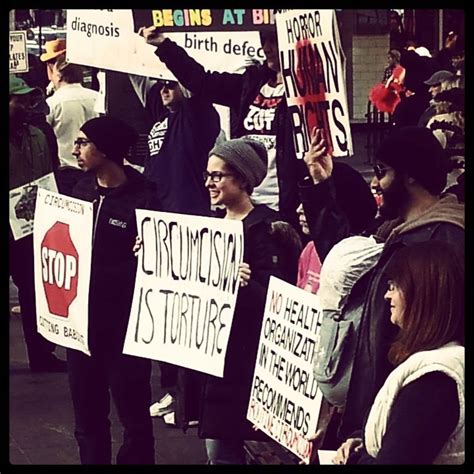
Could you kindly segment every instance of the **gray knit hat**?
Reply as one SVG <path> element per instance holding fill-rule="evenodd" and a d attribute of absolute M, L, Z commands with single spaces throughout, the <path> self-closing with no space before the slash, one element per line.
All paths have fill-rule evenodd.
<path fill-rule="evenodd" d="M 258 186 L 266 176 L 267 170 L 267 164 L 268 158 L 265 146 L 259 142 L 255 140 L 247 138 L 229 140 L 217 145 L 209 152 L 209 156 L 214 155 L 222 159 L 240 175 L 248 185 L 247 191 L 251 194 L 254 188 Z"/>

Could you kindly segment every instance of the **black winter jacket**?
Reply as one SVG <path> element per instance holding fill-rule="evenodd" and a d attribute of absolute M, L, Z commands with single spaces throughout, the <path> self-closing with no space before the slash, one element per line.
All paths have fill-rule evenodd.
<path fill-rule="evenodd" d="M 200 97 L 185 98 L 180 106 L 175 112 L 171 113 L 163 104 L 160 91 L 161 87 L 158 82 L 148 90 L 147 84 L 148 78 L 130 75 L 130 79 L 140 99 L 152 117 L 155 123 L 148 136 L 148 151 L 145 163 L 145 176 L 156 184 L 156 190 L 164 211 L 205 216 L 210 215 L 210 203 L 208 191 L 205 187 L 202 175 L 206 168 L 209 152 L 214 145 L 219 134 L 220 128 L 219 116 L 212 103 Z M 159 127 L 166 118 L 168 122 L 164 140 L 160 137 Z M 163 140 L 158 152 L 157 144 L 160 140 Z"/>
<path fill-rule="evenodd" d="M 244 261 L 249 264 L 252 271 L 251 279 L 248 286 L 239 288 L 238 297 L 228 344 L 223 378 L 205 375 L 200 403 L 199 426 L 199 436 L 203 438 L 230 439 L 263 439 L 265 435 L 254 431 L 250 422 L 246 420 L 246 416 L 255 364 L 269 278 L 273 275 L 282 278 L 282 272 L 278 264 L 278 250 L 270 236 L 271 222 L 279 220 L 279 214 L 264 205 L 259 205 L 243 220 L 245 240 L 244 253 Z"/>
<path fill-rule="evenodd" d="M 213 103 L 217 103 L 230 107 L 231 111 L 231 132 L 232 138 L 238 138 L 247 133 L 243 126 L 243 122 L 248 112 L 250 105 L 256 97 L 260 89 L 275 73 L 265 65 L 248 67 L 243 74 L 210 72 L 205 71 L 203 67 L 188 55 L 185 50 L 168 38 L 156 48 L 156 53 L 183 85 L 195 95 L 206 99 Z M 279 209 L 282 219 L 293 225 L 295 229 L 299 229 L 296 209 L 299 204 L 297 182 L 307 174 L 303 160 L 297 160 L 295 153 L 291 121 L 285 97 L 276 109 L 276 120 L 277 124 L 276 139 L 276 161 L 280 194 L 279 199 Z"/>
<path fill-rule="evenodd" d="M 105 196 L 100 195 L 95 174 L 89 172 L 77 183 L 72 192 L 73 197 L 92 202 L 94 215 L 93 226 L 91 271 L 89 297 L 89 339 L 92 352 L 96 344 L 113 343 L 118 345 L 123 344 L 131 306 L 135 279 L 137 260 L 132 251 L 137 234 L 135 209 L 161 210 L 157 201 L 154 186 L 132 167 L 126 166 L 127 182 L 116 188 L 111 188 Z"/>

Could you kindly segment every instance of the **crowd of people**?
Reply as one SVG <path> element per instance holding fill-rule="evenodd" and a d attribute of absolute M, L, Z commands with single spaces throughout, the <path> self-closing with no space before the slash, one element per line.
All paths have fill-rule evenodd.
<path fill-rule="evenodd" d="M 184 429 L 197 421 L 199 436 L 204 439 L 209 464 L 246 464 L 244 441 L 270 439 L 246 419 L 269 278 L 273 275 L 320 297 L 322 322 L 312 366 L 324 398 L 317 431 L 311 439 L 316 464 L 318 449 L 335 450 L 334 464 L 463 464 L 464 460 L 464 77 L 457 65 L 447 63 L 448 52 L 438 54 L 439 63 L 413 44 L 400 51 L 392 47 L 384 81 L 401 95 L 393 111 L 392 129 L 377 151 L 371 187 L 351 165 L 333 159 L 321 129 L 314 128 L 305 160 L 297 160 L 280 67 L 276 32 L 260 33 L 266 63 L 248 66 L 242 74 L 208 72 L 155 26 L 138 31 L 178 80 L 164 80 L 128 75 L 136 95 L 153 119 L 143 174 L 126 164 L 127 153 L 138 139 L 135 129 L 121 119 L 97 113 L 94 106 L 97 93 L 81 86 L 81 67 L 67 62 L 65 40 L 48 41 L 42 58 L 55 93 L 46 99 L 45 92 L 10 74 L 10 190 L 54 172 L 60 193 L 94 203 L 94 224 L 89 301 L 89 339 L 91 356 L 68 348 L 67 363 L 54 356 L 54 346 L 37 333 L 34 288 L 33 240 L 31 235 L 16 241 L 10 231 L 10 271 L 18 290 L 30 370 L 40 372 L 67 371 L 75 418 L 75 434 L 82 464 L 111 464 L 113 458 L 109 416 L 111 395 L 124 431 L 117 464 L 155 464 L 152 417 L 174 412 L 176 425 Z M 168 392 L 158 403 L 152 403 L 151 360 L 122 353 L 132 301 L 138 253 L 142 251 L 135 215 L 137 208 L 242 221 L 246 244 L 239 272 L 240 285 L 222 378 L 160 362 L 161 386 Z M 231 138 L 223 137 L 214 103 L 231 107 Z M 264 97 L 274 110 L 258 107 Z M 251 125 L 266 122 L 265 129 Z M 124 225 L 110 225 L 118 218 Z"/>

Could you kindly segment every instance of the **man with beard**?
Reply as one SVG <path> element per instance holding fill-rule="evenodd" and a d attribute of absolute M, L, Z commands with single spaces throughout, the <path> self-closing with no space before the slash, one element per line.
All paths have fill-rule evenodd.
<path fill-rule="evenodd" d="M 408 245 L 429 240 L 440 240 L 452 243 L 460 248 L 464 248 L 464 205 L 459 203 L 454 195 L 442 193 L 446 185 L 447 171 L 447 159 L 440 144 L 428 129 L 413 126 L 396 129 L 384 141 L 377 152 L 377 160 L 374 170 L 383 199 L 380 208 L 380 214 L 387 220 L 376 230 L 376 237 L 385 240 L 384 249 L 367 282 L 356 350 L 344 414 L 339 431 L 341 441 L 350 438 L 354 449 L 362 435 L 360 431 L 376 394 L 393 368 L 388 362 L 387 352 L 397 333 L 397 327 L 390 323 L 390 306 L 383 298 L 387 288 L 386 268 L 397 251 Z M 328 226 L 332 225 L 333 245 L 346 236 L 334 223 L 343 224 L 348 218 L 337 204 L 337 196 L 332 179 L 333 166 L 332 157 L 326 152 L 326 145 L 318 130 L 314 130 L 310 149 L 304 158 L 315 188 L 319 188 L 319 194 L 313 193 L 313 200 L 303 200 L 304 209 L 314 242 L 322 261 L 324 257 L 318 247 L 319 235 L 323 232 L 327 240 L 329 233 Z M 330 249 L 331 245 L 326 242 L 326 247 Z M 351 293 L 350 298 L 359 296 Z"/>

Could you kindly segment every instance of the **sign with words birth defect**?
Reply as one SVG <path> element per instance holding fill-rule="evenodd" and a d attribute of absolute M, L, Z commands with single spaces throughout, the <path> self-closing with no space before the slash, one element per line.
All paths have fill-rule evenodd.
<path fill-rule="evenodd" d="M 139 256 L 133 300 L 123 353 L 166 362 L 217 376 L 222 378 L 228 340 L 230 333 L 239 285 L 238 270 L 243 258 L 244 245 L 243 226 L 241 221 L 141 210 L 136 211 L 138 233 L 142 240 L 142 247 Z"/>
<path fill-rule="evenodd" d="M 33 236 L 34 248 L 34 274 L 38 332 L 49 341 L 68 348 L 76 349 L 90 356 L 88 344 L 88 306 L 91 260 L 93 211 L 91 203 L 39 188 L 37 198 Z"/>
<path fill-rule="evenodd" d="M 320 325 L 321 314 L 318 297 L 312 294 L 271 276 L 267 296 L 247 417 L 253 424 L 304 461 L 309 462 L 313 445 L 306 438 L 315 434 L 322 401 L 322 395 L 314 378 L 312 364 L 316 340 Z"/>
<path fill-rule="evenodd" d="M 143 37 L 137 34 L 139 27 L 157 25 L 156 21 L 159 10 L 91 9 L 67 10 L 67 60 L 73 63 L 95 67 L 101 69 L 123 72 L 148 77 L 176 80 L 175 76 L 158 57 L 155 53 L 156 47 L 146 43 Z M 174 32 L 166 33 L 166 37 L 175 42 L 208 71 L 229 72 L 242 72 L 249 61 L 263 62 L 265 58 L 257 30 L 247 31 L 230 31 L 228 25 L 221 26 L 222 30 L 209 32 L 207 28 L 203 31 L 181 23 L 182 27 L 172 28 Z M 254 14 L 254 21 L 269 22 L 269 13 Z M 170 12 L 174 12 L 174 17 L 179 24 L 177 13 L 183 10 L 165 10 L 164 22 Z M 184 16 L 180 15 L 184 22 Z"/>

